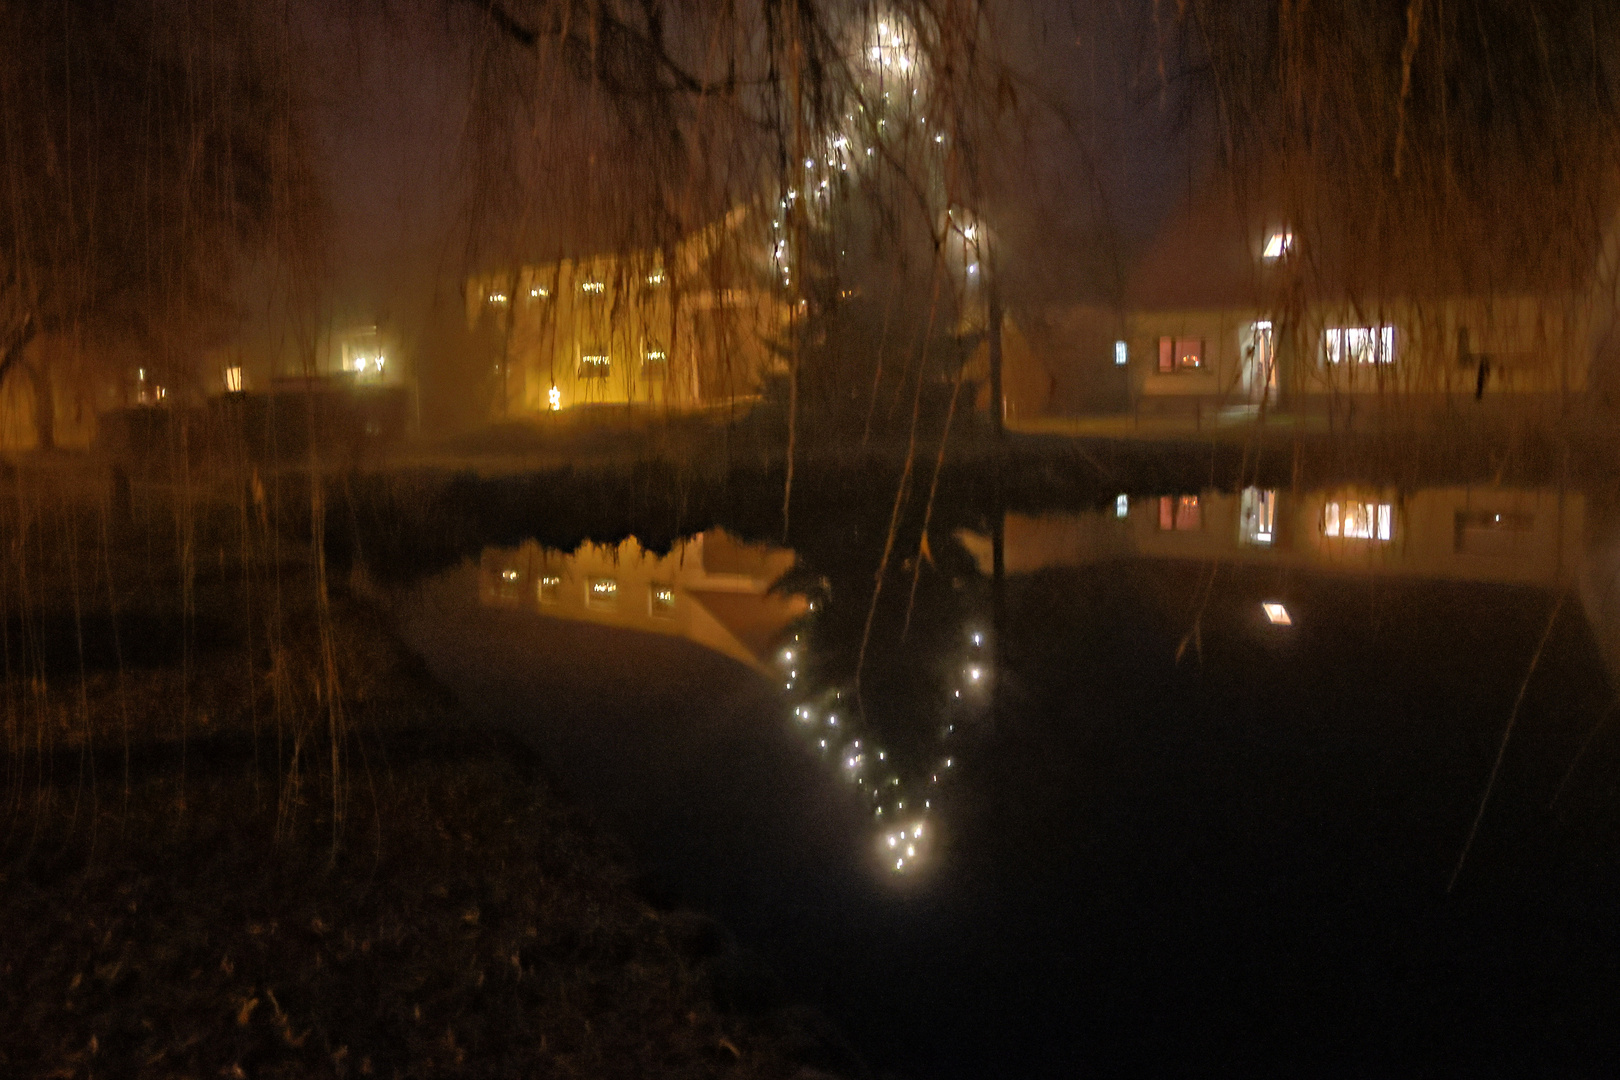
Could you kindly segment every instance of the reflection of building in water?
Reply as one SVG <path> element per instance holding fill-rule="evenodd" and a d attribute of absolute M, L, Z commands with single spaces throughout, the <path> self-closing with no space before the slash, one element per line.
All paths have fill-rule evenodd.
<path fill-rule="evenodd" d="M 805 610 L 804 597 L 775 595 L 769 588 L 795 561 L 792 551 L 744 544 L 718 528 L 676 544 L 667 556 L 645 552 L 634 537 L 615 545 L 585 544 L 571 555 L 550 551 L 531 541 L 516 549 L 486 548 L 481 560 L 478 590 L 482 604 L 535 610 L 549 616 L 682 637 L 761 670 L 783 630 Z"/>
<path fill-rule="evenodd" d="M 1080 565 L 1121 557 L 1213 559 L 1357 573 L 1552 585 L 1577 569 L 1584 540 L 1585 499 L 1577 492 L 1458 486 L 1406 492 L 1355 488 L 1295 494 L 1252 488 L 1238 494 L 1174 495 L 1116 503 L 1115 512 L 1033 517 L 1009 514 L 1005 526 L 1007 571 L 1028 572 L 1048 566 Z M 963 532 L 962 539 L 987 574 L 991 559 L 989 538 Z"/>

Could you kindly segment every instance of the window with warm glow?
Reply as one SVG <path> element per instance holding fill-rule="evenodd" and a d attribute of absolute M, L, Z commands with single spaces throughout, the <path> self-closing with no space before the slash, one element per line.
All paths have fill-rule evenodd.
<path fill-rule="evenodd" d="M 1323 358 L 1328 365 L 1352 364 L 1359 365 L 1379 365 L 1392 363 L 1395 358 L 1395 327 L 1387 325 L 1374 327 L 1340 327 L 1328 328 L 1323 331 Z"/>
<path fill-rule="evenodd" d="M 608 377 L 611 367 L 609 355 L 605 348 L 595 348 L 582 353 L 577 374 L 580 379 L 604 379 Z"/>
<path fill-rule="evenodd" d="M 1193 531 L 1201 529 L 1201 503 L 1199 495 L 1183 495 L 1181 496 L 1161 496 L 1159 500 L 1159 528 L 1163 531 Z"/>
<path fill-rule="evenodd" d="M 676 601 L 673 587 L 667 584 L 654 583 L 649 586 L 649 610 L 651 615 L 655 617 L 672 617 L 675 612 Z"/>
<path fill-rule="evenodd" d="M 1292 252 L 1294 239 L 1291 231 L 1286 229 L 1271 232 L 1267 237 L 1262 249 L 1262 256 L 1269 261 L 1279 259 Z"/>
<path fill-rule="evenodd" d="M 1203 339 L 1162 337 L 1159 340 L 1159 358 L 1158 369 L 1160 373 L 1171 373 L 1201 370 L 1204 365 L 1204 344 Z"/>
<path fill-rule="evenodd" d="M 1330 501 L 1324 507 L 1322 525 L 1323 535 L 1330 537 L 1382 541 L 1391 541 L 1393 533 L 1393 504 L 1355 501 Z"/>
<path fill-rule="evenodd" d="M 561 577 L 554 575 L 542 575 L 537 584 L 537 600 L 541 603 L 557 603 L 560 599 Z"/>
<path fill-rule="evenodd" d="M 585 594 L 587 604 L 591 606 L 602 607 L 612 606 L 616 603 L 618 587 L 616 579 L 603 577 L 594 577 L 587 580 Z"/>
<path fill-rule="evenodd" d="M 232 393 L 240 393 L 243 389 L 243 369 L 239 366 L 225 368 L 224 377 L 225 391 Z"/>

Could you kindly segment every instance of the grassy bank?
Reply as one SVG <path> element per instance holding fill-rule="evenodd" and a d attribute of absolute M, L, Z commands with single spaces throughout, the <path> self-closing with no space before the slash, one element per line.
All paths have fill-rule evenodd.
<path fill-rule="evenodd" d="M 38 705 L 59 726 L 11 744 L 0 883 L 0 1074 L 19 1077 L 162 1076 L 231 1077 L 790 1076 L 810 1062 L 850 1072 L 852 1059 L 808 1017 L 751 988 L 761 980 L 716 924 L 693 914 L 657 909 L 641 897 L 613 846 L 551 797 L 537 764 L 520 746 L 470 724 L 394 640 L 381 617 L 357 602 L 335 602 L 324 625 L 339 679 L 328 685 L 308 665 L 286 677 L 279 714 L 271 667 L 251 668 L 237 642 L 196 652 L 182 688 L 174 664 L 94 673 Z M 336 740 L 285 718 L 325 706 L 329 685 L 341 686 L 344 726 Z M 316 652 L 321 620 L 311 613 L 288 621 L 288 636 Z M 191 717 L 185 730 L 176 721 L 182 691 Z"/>

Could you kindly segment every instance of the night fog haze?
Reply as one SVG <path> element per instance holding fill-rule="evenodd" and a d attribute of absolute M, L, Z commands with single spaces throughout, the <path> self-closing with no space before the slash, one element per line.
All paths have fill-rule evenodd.
<path fill-rule="evenodd" d="M 1594 0 L 1182 0 L 339 0 L 0 3 L 0 979 L 0 1075 L 22 1077 L 780 1077 L 784 1080 L 965 1080 L 983 1077 L 1608 1076 L 1620 1062 L 1620 10 Z"/>

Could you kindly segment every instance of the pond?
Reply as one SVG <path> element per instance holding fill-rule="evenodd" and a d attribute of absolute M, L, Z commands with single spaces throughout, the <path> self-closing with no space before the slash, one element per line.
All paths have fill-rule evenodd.
<path fill-rule="evenodd" d="M 814 506 L 791 534 L 792 550 L 758 536 L 757 512 L 646 550 L 635 537 L 563 552 L 505 536 L 473 560 L 396 593 L 408 638 L 465 704 L 533 744 L 559 787 L 625 844 L 659 896 L 715 914 L 760 963 L 732 989 L 761 1009 L 800 999 L 828 1016 L 872 1069 L 908 1077 L 1229 1074 L 1585 1073 L 1615 1059 L 1620 1021 L 1616 838 L 1620 724 L 1613 721 L 1613 661 L 1620 653 L 1617 531 L 1609 501 L 1575 489 L 1483 485 L 1132 492 L 1081 507 L 989 513 L 969 503 L 940 508 L 920 550 L 916 522 L 901 528 L 873 605 L 886 518 Z"/>

